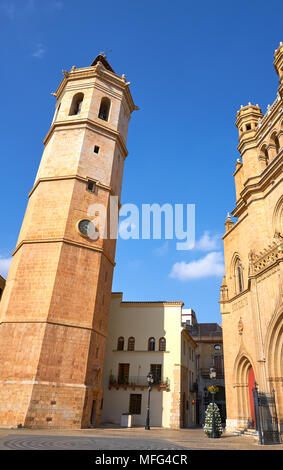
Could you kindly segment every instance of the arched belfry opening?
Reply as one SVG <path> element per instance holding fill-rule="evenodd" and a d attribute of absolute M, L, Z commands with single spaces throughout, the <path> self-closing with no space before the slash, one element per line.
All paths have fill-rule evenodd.
<path fill-rule="evenodd" d="M 109 120 L 109 116 L 111 103 L 110 99 L 106 97 L 103 97 L 101 101 L 100 107 L 98 115 L 99 118 L 105 121 L 107 121 Z"/>
<path fill-rule="evenodd" d="M 84 94 L 80 92 L 81 93 L 76 93 L 73 97 L 69 113 L 70 117 L 72 115 L 79 115 L 81 111 L 82 107 L 83 100 L 84 98 Z"/>

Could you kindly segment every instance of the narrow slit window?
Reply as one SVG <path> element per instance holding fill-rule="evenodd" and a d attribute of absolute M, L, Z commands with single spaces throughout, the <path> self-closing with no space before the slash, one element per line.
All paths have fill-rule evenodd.
<path fill-rule="evenodd" d="M 96 183 L 92 181 L 88 181 L 87 186 L 87 190 L 93 193 L 95 192 L 96 188 Z"/>
<path fill-rule="evenodd" d="M 94 147 L 94 153 L 98 154 L 99 152 L 100 147 L 96 145 Z"/>
<path fill-rule="evenodd" d="M 235 269 L 234 273 L 235 279 L 235 291 L 236 293 L 240 293 L 244 290 L 243 273 L 243 269 L 242 264 L 239 258 L 238 258 L 235 263 Z"/>

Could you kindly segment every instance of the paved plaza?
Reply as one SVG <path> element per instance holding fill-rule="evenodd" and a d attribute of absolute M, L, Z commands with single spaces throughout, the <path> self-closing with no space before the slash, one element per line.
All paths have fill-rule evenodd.
<path fill-rule="evenodd" d="M 235 436 L 224 433 L 220 439 L 209 439 L 200 428 L 175 430 L 157 428 L 153 428 L 148 431 L 143 428 L 133 428 L 103 427 L 94 429 L 66 430 L 40 430 L 18 429 L 0 429 L 0 450 L 133 450 L 180 450 L 184 449 L 189 450 L 283 450 L 283 444 L 277 445 L 260 446 L 253 437 L 241 436 Z"/>

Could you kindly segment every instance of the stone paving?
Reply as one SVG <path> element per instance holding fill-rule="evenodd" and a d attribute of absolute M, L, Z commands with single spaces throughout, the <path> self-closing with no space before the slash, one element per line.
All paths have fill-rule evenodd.
<path fill-rule="evenodd" d="M 100 450 L 183 450 L 181 449 L 191 450 L 283 450 L 283 444 L 278 445 L 260 446 L 253 437 L 239 436 L 235 436 L 224 433 L 220 439 L 208 439 L 201 428 L 175 430 L 156 428 L 151 428 L 150 432 L 142 428 L 132 428 L 104 427 L 93 429 L 67 430 L 40 430 L 18 429 L 0 429 L 0 450 Z"/>

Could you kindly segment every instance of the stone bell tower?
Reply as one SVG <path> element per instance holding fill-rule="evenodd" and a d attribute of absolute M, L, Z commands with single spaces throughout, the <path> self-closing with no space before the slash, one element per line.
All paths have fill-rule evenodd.
<path fill-rule="evenodd" d="M 102 395 L 101 383 L 113 273 L 116 240 L 93 236 L 93 232 L 100 229 L 95 224 L 94 214 L 89 217 L 89 208 L 98 203 L 105 208 L 108 220 L 110 216 L 110 198 L 115 195 L 119 205 L 124 163 L 127 154 L 126 143 L 128 126 L 132 111 L 136 109 L 125 76 L 120 77 L 113 70 L 103 55 L 99 55 L 89 67 L 81 68 L 72 67 L 70 72 L 63 71 L 64 76 L 55 94 L 57 100 L 55 114 L 51 127 L 44 141 L 44 151 L 34 185 L 29 195 L 29 200 L 0 307 L 0 426 L 18 426 L 41 428 L 51 427 L 74 428 L 99 425 Z"/>

